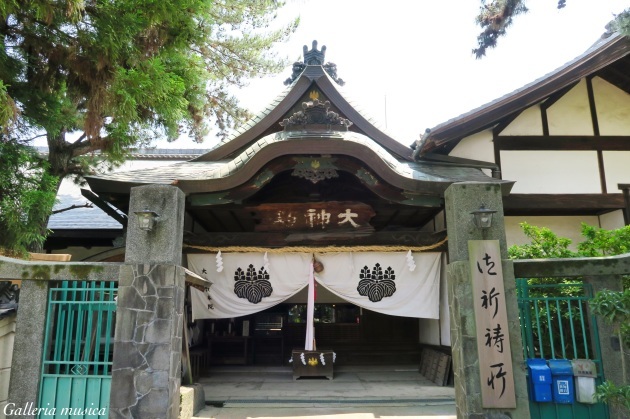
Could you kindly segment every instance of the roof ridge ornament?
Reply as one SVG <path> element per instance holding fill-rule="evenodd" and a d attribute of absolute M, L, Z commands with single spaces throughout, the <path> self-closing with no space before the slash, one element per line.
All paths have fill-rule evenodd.
<path fill-rule="evenodd" d="M 337 113 L 329 110 L 330 105 L 329 101 L 322 102 L 315 98 L 313 101 L 302 102 L 302 106 L 303 110 L 295 112 L 294 114 L 280 122 L 280 125 L 283 126 L 285 131 L 300 129 L 308 125 L 325 125 L 328 130 L 334 127 L 334 131 L 348 131 L 348 128 L 353 124 L 350 120 L 343 118 Z"/>
<path fill-rule="evenodd" d="M 316 49 L 318 44 L 317 40 L 313 40 L 310 51 L 306 45 L 303 46 L 303 62 L 297 61 L 293 64 L 292 75 L 284 81 L 284 85 L 290 85 L 300 76 L 307 66 L 321 66 L 335 82 L 342 86 L 346 83 L 343 80 L 337 76 L 337 65 L 329 62 L 324 64 L 325 60 L 326 45 L 322 45 L 321 50 Z"/>
<path fill-rule="evenodd" d="M 312 41 L 312 47 L 310 51 L 306 45 L 303 46 L 304 64 L 309 65 L 324 65 L 325 57 L 326 47 L 327 46 L 323 45 L 320 51 L 317 48 L 318 43 L 316 39 Z"/>

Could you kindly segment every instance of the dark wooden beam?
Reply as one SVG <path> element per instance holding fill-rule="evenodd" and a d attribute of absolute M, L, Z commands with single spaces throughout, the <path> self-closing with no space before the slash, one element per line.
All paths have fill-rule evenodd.
<path fill-rule="evenodd" d="M 354 232 L 342 232 L 320 233 L 298 232 L 289 233 L 281 232 L 267 232 L 259 233 L 255 232 L 235 233 L 230 232 L 206 234 L 196 234 L 186 233 L 184 243 L 191 246 L 218 248 L 231 246 L 248 247 L 263 247 L 274 248 L 292 246 L 396 246 L 408 246 L 412 247 L 423 246 L 428 246 L 438 243 L 446 238 L 446 232 L 430 233 L 425 232 L 401 230 L 389 232 L 359 232 L 352 234 Z M 446 243 L 439 248 L 433 249 L 437 251 L 446 250 Z"/>
<path fill-rule="evenodd" d="M 623 209 L 625 205 L 623 194 L 512 194 L 503 198 L 504 208 L 506 215 L 543 214 L 547 213 L 572 215 L 585 214 L 595 215 L 614 210 Z"/>
<path fill-rule="evenodd" d="M 477 160 L 433 153 L 428 153 L 422 157 L 422 161 L 428 161 L 444 163 L 450 164 L 455 166 L 464 167 L 469 167 L 494 170 L 497 169 L 497 165 L 493 162 Z"/>
<path fill-rule="evenodd" d="M 592 151 L 630 151 L 630 136 L 562 136 L 558 135 L 546 136 L 500 136 L 495 139 L 501 150 L 570 150 L 579 151 L 583 150 Z"/>
<path fill-rule="evenodd" d="M 546 108 L 542 106 L 540 108 L 541 113 L 542 129 L 544 137 L 549 135 L 549 128 L 547 112 L 547 108 Z"/>
<path fill-rule="evenodd" d="M 108 215 L 120 223 L 123 227 L 127 227 L 127 217 L 119 213 L 113 208 L 105 201 L 91 191 L 87 189 L 82 188 L 81 191 L 82 196 L 89 200 L 102 210 Z"/>
<path fill-rule="evenodd" d="M 496 142 L 493 137 L 493 147 L 494 159 L 497 166 L 497 169 L 492 171 L 492 176 L 497 178 L 499 179 L 503 179 L 502 171 L 501 154 L 501 150 L 497 142 Z"/>
<path fill-rule="evenodd" d="M 592 75 L 586 78 L 587 92 L 588 96 L 592 125 L 593 132 L 595 136 L 599 136 L 600 134 L 598 118 L 593 86 L 592 83 Z M 599 172 L 601 193 L 607 193 L 607 190 L 603 152 L 600 148 L 597 151 L 597 156 Z"/>
<path fill-rule="evenodd" d="M 601 192 L 605 194 L 607 193 L 606 177 L 605 172 L 605 166 L 604 162 L 603 151 L 601 150 L 597 150 L 597 157 L 599 173 L 600 183 Z"/>
<path fill-rule="evenodd" d="M 544 109 L 545 111 L 551 107 L 567 93 L 575 87 L 579 82 L 579 80 L 570 84 L 564 88 L 560 90 L 549 96 L 550 97 L 540 104 L 541 109 Z"/>
<path fill-rule="evenodd" d="M 630 184 L 618 184 L 618 188 L 622 191 L 624 199 L 624 209 L 623 213 L 624 217 L 624 224 L 626 225 L 630 225 Z"/>
<path fill-rule="evenodd" d="M 518 112 L 515 112 L 508 116 L 502 119 L 492 130 L 493 134 L 497 136 L 499 136 L 503 130 L 509 126 L 516 118 L 522 114 L 523 110 L 519 110 Z"/>
<path fill-rule="evenodd" d="M 600 136 L 599 124 L 597 114 L 597 110 L 594 96 L 594 92 L 592 84 L 592 76 L 588 76 L 590 77 L 586 77 L 586 84 L 589 103 L 589 108 L 591 116 L 592 125 L 593 131 L 594 136 Z"/>

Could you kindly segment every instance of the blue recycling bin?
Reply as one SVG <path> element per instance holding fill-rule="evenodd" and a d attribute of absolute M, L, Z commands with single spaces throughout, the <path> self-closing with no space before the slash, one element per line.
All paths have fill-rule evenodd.
<path fill-rule="evenodd" d="M 551 371 L 545 359 L 528 359 L 527 364 L 529 375 L 529 391 L 531 400 L 537 402 L 552 402 L 552 378 Z"/>
<path fill-rule="evenodd" d="M 549 360 L 548 362 L 551 372 L 553 384 L 552 386 L 553 394 L 553 399 L 555 403 L 564 404 L 574 404 L 574 386 L 572 366 L 571 362 L 568 360 L 558 359 L 556 360 Z"/>

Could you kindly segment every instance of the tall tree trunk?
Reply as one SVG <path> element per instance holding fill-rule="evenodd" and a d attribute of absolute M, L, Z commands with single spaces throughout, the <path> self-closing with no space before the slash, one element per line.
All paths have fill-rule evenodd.
<path fill-rule="evenodd" d="M 68 175 L 71 164 L 72 156 L 72 149 L 65 139 L 66 130 L 62 130 L 58 135 L 54 136 L 49 134 L 47 135 L 48 149 L 48 164 L 47 172 L 57 178 L 57 183 L 55 188 L 53 188 L 56 194 L 58 193 L 62 180 Z M 48 223 L 50 219 L 52 208 L 50 209 L 49 215 L 41 220 L 40 231 L 43 236 L 48 236 Z M 34 243 L 28 249 L 33 252 L 44 252 L 44 244 Z"/>

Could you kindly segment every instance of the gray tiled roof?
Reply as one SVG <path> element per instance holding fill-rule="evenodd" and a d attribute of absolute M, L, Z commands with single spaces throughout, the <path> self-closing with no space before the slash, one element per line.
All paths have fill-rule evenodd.
<path fill-rule="evenodd" d="M 191 180 L 208 180 L 224 178 L 233 174 L 246 164 L 263 148 L 271 144 L 297 140 L 303 136 L 308 137 L 317 137 L 317 133 L 293 132 L 283 132 L 268 135 L 255 142 L 233 159 L 216 162 L 205 162 L 191 161 L 170 165 L 167 170 L 163 167 L 130 171 L 90 177 L 109 181 L 138 184 L 174 184 L 178 181 Z M 349 131 L 345 132 L 320 133 L 323 141 L 341 141 L 354 143 L 369 148 L 385 162 L 391 170 L 404 177 L 416 180 L 442 182 L 465 180 L 494 181 L 477 169 L 457 167 L 451 167 L 442 164 L 420 163 L 415 163 L 399 160 L 393 156 L 383 147 L 365 135 Z"/>
<path fill-rule="evenodd" d="M 192 148 L 177 149 L 157 148 L 142 148 L 131 151 L 129 155 L 129 159 L 134 160 L 175 160 L 179 161 L 184 160 L 189 160 L 204 154 L 210 149 Z M 40 155 L 47 156 L 48 154 L 48 147 L 44 146 L 36 146 L 35 148 Z"/>
<path fill-rule="evenodd" d="M 52 215 L 49 220 L 48 224 L 48 228 L 52 230 L 91 229 L 122 229 L 122 225 L 97 207 L 93 206 L 92 208 L 78 208 Z M 75 205 L 82 205 L 89 201 L 81 196 L 79 191 L 78 196 L 74 193 L 57 194 L 58 203 L 55 205 L 54 209 L 66 208 Z"/>
<path fill-rule="evenodd" d="M 242 125 L 231 134 L 213 149 L 218 147 L 229 142 L 235 138 L 241 135 L 253 127 L 257 124 L 274 109 L 278 106 L 291 90 L 298 79 L 284 89 L 263 109 Z"/>
<path fill-rule="evenodd" d="M 48 223 L 48 228 L 52 230 L 95 229 L 121 229 L 122 225 L 95 205 L 91 208 L 77 208 L 62 212 L 51 216 Z M 152 165 L 159 165 L 155 167 L 145 168 L 135 171 L 134 177 L 140 176 L 145 172 L 149 172 L 149 178 L 154 179 L 160 175 L 163 183 L 170 183 L 173 179 L 169 177 L 170 173 L 178 174 L 177 163 L 168 162 L 171 160 L 177 160 L 188 159 L 192 156 L 198 155 L 206 151 L 199 149 L 141 149 L 132 155 L 129 161 L 133 165 L 136 160 L 157 160 Z M 81 194 L 81 188 L 70 179 L 64 179 L 57 195 L 58 202 L 54 205 L 54 210 L 71 207 L 72 205 L 81 206 L 90 201 Z M 115 177 L 127 172 L 114 172 L 109 175 Z M 175 169 L 165 170 L 165 167 L 175 167 Z M 146 166 L 147 162 L 139 163 Z M 48 148 L 43 148 L 40 152 Z"/>
<path fill-rule="evenodd" d="M 125 182 L 161 184 L 173 184 L 174 181 L 182 179 L 210 179 L 218 177 L 217 173 L 230 162 L 204 162 L 188 161 L 174 164 L 164 167 L 158 167 L 147 169 L 140 169 L 101 175 L 93 177 Z"/>

